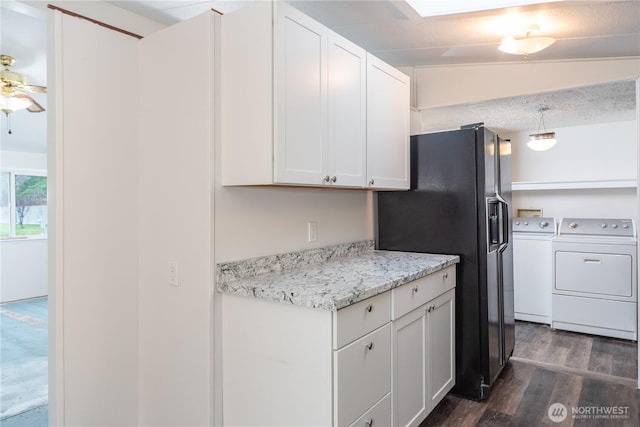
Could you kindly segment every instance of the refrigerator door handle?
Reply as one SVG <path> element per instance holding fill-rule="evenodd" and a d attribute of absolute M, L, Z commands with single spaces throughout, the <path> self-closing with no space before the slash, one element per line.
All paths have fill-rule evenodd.
<path fill-rule="evenodd" d="M 501 233 L 500 246 L 499 252 L 504 251 L 510 242 L 509 235 L 509 226 L 510 222 L 509 217 L 509 203 L 505 200 L 498 194 L 496 198 L 500 204 L 501 209 L 500 210 L 500 229 Z"/>
<path fill-rule="evenodd" d="M 500 201 L 495 197 L 486 198 L 487 226 L 487 252 L 490 253 L 495 251 L 499 251 L 500 247 L 502 244 L 502 229 L 500 221 Z"/>

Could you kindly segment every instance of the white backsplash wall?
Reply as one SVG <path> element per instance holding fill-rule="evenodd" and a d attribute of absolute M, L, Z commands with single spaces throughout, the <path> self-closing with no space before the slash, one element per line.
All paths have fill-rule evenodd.
<path fill-rule="evenodd" d="M 556 132 L 558 143 L 551 149 L 544 152 L 536 152 L 526 146 L 529 132 L 522 132 L 500 135 L 511 140 L 512 146 L 512 182 L 534 182 L 538 183 L 625 180 L 635 180 L 637 173 L 637 121 L 624 121 L 583 126 L 548 129 Z M 514 191 L 513 200 L 513 214 L 516 215 L 518 209 L 543 209 L 543 216 L 566 217 L 590 217 L 633 218 L 637 220 L 637 197 L 635 188 L 617 188 L 603 189 L 585 188 L 572 190 L 563 189 Z"/>
<path fill-rule="evenodd" d="M 372 192 L 363 190 L 340 190 L 275 187 L 223 187 L 217 184 L 215 190 L 215 243 L 216 263 L 305 249 L 315 248 L 373 238 L 373 221 Z M 308 242 L 308 221 L 317 222 L 317 242 Z"/>

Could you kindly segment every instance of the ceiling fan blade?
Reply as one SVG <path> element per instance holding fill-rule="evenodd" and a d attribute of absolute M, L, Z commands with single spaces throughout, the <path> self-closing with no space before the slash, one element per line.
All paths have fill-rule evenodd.
<path fill-rule="evenodd" d="M 31 92 L 38 93 L 47 93 L 47 88 L 42 86 L 32 85 L 24 85 L 20 87 Z"/>

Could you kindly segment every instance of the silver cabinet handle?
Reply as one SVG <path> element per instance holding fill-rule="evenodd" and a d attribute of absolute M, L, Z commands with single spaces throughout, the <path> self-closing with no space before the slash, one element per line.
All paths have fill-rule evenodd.
<path fill-rule="evenodd" d="M 337 177 L 335 176 L 334 175 L 331 179 L 331 182 L 334 183 L 337 181 Z"/>
<path fill-rule="evenodd" d="M 370 342 L 366 345 L 365 346 L 368 350 L 372 350 L 374 347 L 374 343 L 372 342 Z"/>
<path fill-rule="evenodd" d="M 413 293 L 417 293 L 419 290 L 418 286 L 415 286 L 412 290 Z"/>
<path fill-rule="evenodd" d="M 372 178 L 371 180 L 370 178 L 369 185 L 373 186 L 374 184 L 374 179 Z"/>
<path fill-rule="evenodd" d="M 364 423 L 366 427 L 372 427 L 373 425 L 373 419 L 368 419 L 367 421 L 366 419 Z"/>
<path fill-rule="evenodd" d="M 328 175 L 323 178 L 323 182 L 328 183 L 330 181 L 330 177 Z"/>
<path fill-rule="evenodd" d="M 435 305 L 432 305 L 427 308 L 427 312 L 431 312 L 431 311 L 435 310 L 436 306 L 435 308 Z"/>
<path fill-rule="evenodd" d="M 370 313 L 371 311 L 372 313 L 373 307 L 370 303 L 365 309 L 365 311 Z"/>

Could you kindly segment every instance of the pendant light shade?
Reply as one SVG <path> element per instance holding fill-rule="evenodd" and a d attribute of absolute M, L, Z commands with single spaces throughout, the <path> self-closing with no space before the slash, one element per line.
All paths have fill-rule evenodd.
<path fill-rule="evenodd" d="M 529 135 L 529 139 L 526 145 L 531 149 L 535 151 L 544 151 L 548 150 L 554 146 L 557 142 L 555 132 L 547 132 L 544 123 L 544 113 L 550 109 L 547 107 L 543 107 L 538 110 L 540 117 L 537 132 Z M 539 131 L 542 127 L 542 132 Z"/>

